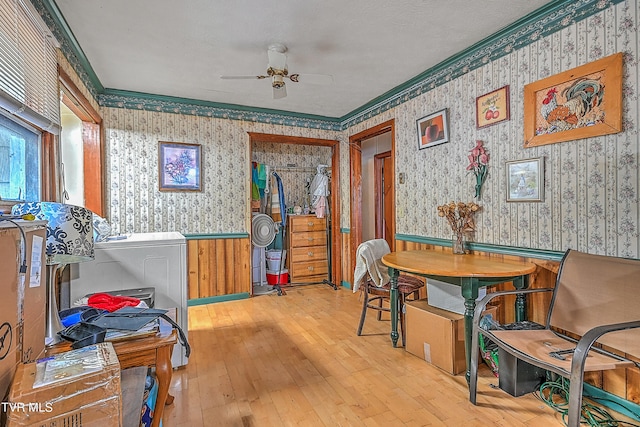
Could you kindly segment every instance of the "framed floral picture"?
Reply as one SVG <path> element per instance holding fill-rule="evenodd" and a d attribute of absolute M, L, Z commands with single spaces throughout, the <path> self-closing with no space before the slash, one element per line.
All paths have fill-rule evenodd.
<path fill-rule="evenodd" d="M 544 189 L 544 157 L 506 162 L 507 201 L 508 202 L 539 202 L 543 201 Z"/>
<path fill-rule="evenodd" d="M 510 119 L 510 110 L 509 87 L 508 85 L 501 88 L 476 98 L 476 121 L 478 129 L 492 125 Z"/>
<path fill-rule="evenodd" d="M 418 148 L 422 149 L 444 143 L 448 142 L 449 138 L 448 122 L 447 117 L 447 109 L 444 109 L 417 120 L 418 144 Z"/>
<path fill-rule="evenodd" d="M 524 148 L 615 133 L 622 131 L 622 87 L 623 53 L 618 53 L 526 85 L 524 89 Z"/>
<path fill-rule="evenodd" d="M 197 144 L 193 144 L 169 142 L 159 142 L 159 191 L 201 191 L 201 146 Z"/>

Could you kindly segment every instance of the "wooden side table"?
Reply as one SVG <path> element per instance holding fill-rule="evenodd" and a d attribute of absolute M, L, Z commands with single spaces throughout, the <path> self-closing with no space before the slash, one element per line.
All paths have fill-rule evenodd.
<path fill-rule="evenodd" d="M 172 368 L 171 359 L 173 348 L 177 341 L 177 332 L 173 329 L 170 333 L 159 334 L 141 338 L 117 341 L 112 343 L 120 363 L 121 369 L 144 366 L 155 367 L 158 384 L 158 393 L 151 427 L 158 427 L 162 419 L 165 404 L 171 404 L 175 398 L 168 393 L 172 375 Z M 71 349 L 71 343 L 63 342 L 46 349 L 47 355 L 57 354 Z"/>

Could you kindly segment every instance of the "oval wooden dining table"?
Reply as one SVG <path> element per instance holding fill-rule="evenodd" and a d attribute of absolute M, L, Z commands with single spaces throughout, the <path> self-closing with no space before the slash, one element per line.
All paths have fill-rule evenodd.
<path fill-rule="evenodd" d="M 439 250 L 410 250 L 388 253 L 382 257 L 382 262 L 388 267 L 391 280 L 390 298 L 391 302 L 391 340 L 395 348 L 399 337 L 398 330 L 398 303 L 397 278 L 401 271 L 433 279 L 460 286 L 465 308 L 464 318 L 466 369 L 466 378 L 469 382 L 469 375 L 472 323 L 476 300 L 480 288 L 507 282 L 512 282 L 515 289 L 526 289 L 528 285 L 528 276 L 536 270 L 536 265 L 532 263 L 470 253 L 461 255 Z M 526 320 L 526 300 L 524 295 L 517 295 L 515 305 L 515 313 L 516 321 Z"/>

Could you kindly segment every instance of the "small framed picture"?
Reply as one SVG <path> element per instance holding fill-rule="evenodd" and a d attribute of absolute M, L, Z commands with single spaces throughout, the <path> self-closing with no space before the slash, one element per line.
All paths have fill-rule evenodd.
<path fill-rule="evenodd" d="M 170 142 L 159 142 L 159 191 L 201 191 L 201 146 L 197 144 L 178 143 Z"/>
<path fill-rule="evenodd" d="M 476 98 L 476 121 L 478 129 L 498 123 L 510 119 L 509 87 L 508 85 L 501 88 Z"/>
<path fill-rule="evenodd" d="M 543 201 L 544 184 L 544 157 L 523 160 L 511 161 L 506 162 L 507 201 L 508 202 L 539 202 Z"/>
<path fill-rule="evenodd" d="M 434 113 L 417 120 L 418 148 L 422 149 L 444 143 L 448 142 L 449 138 L 448 122 L 447 117 L 447 109 L 442 110 Z"/>

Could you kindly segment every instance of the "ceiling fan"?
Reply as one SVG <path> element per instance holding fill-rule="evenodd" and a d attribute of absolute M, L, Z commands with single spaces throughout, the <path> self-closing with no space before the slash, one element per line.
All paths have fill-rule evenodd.
<path fill-rule="evenodd" d="M 226 75 L 220 76 L 221 79 L 265 79 L 270 78 L 273 91 L 273 99 L 279 99 L 287 96 L 285 82 L 285 78 L 295 83 L 302 82 L 316 84 L 330 84 L 333 79 L 331 75 L 313 74 L 299 74 L 295 73 L 289 74 L 286 63 L 287 57 L 285 53 L 288 49 L 285 45 L 278 43 L 270 44 L 267 51 L 268 57 L 268 67 L 265 75 L 242 76 Z"/>

